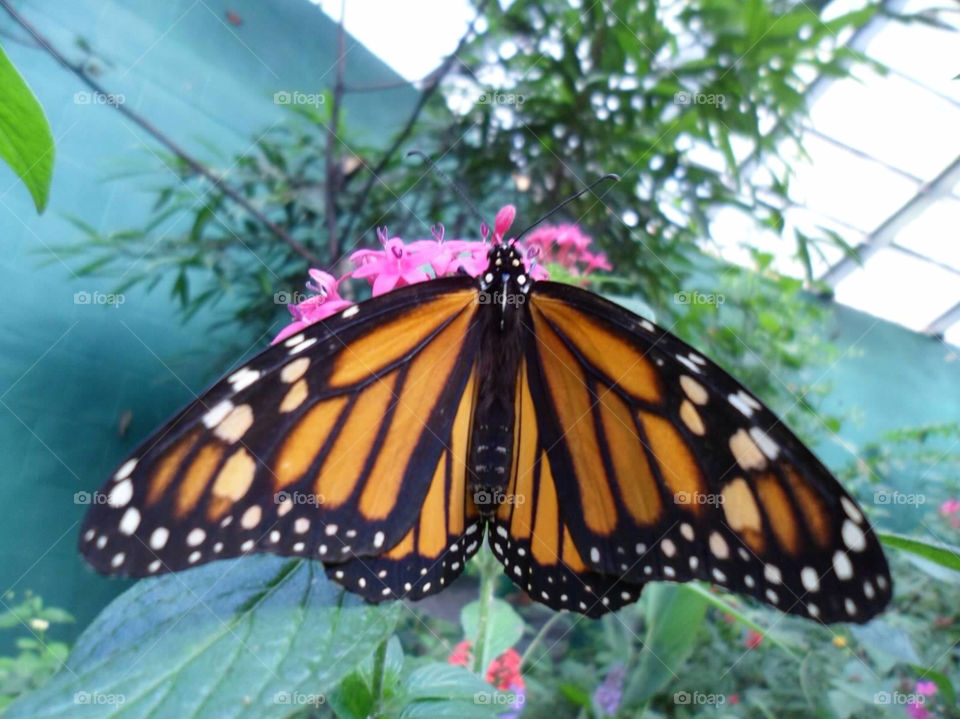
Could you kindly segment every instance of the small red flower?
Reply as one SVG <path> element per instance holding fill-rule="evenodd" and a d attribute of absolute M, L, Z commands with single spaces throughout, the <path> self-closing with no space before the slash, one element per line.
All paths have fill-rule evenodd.
<path fill-rule="evenodd" d="M 486 675 L 486 680 L 499 690 L 504 691 L 511 690 L 516 691 L 525 689 L 525 683 L 520 671 L 521 656 L 512 648 L 506 651 L 490 663 Z"/>
<path fill-rule="evenodd" d="M 735 705 L 739 703 L 740 699 L 739 694 L 735 693 L 727 696 L 727 702 L 731 705 Z"/>
<path fill-rule="evenodd" d="M 448 659 L 448 663 L 469 668 L 473 664 L 472 643 L 468 640 L 463 640 L 457 644 Z"/>
<path fill-rule="evenodd" d="M 762 643 L 764 636 L 760 633 L 752 629 L 747 632 L 745 640 L 745 646 L 749 649 L 755 649 Z"/>

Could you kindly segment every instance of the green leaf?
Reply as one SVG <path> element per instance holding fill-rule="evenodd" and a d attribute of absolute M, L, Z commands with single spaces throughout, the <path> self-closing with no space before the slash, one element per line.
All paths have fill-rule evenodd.
<path fill-rule="evenodd" d="M 55 717 L 199 716 L 214 711 L 221 716 L 280 717 L 316 704 L 393 632 L 398 604 L 370 606 L 328 581 L 318 563 L 267 556 L 216 562 L 188 571 L 141 581 L 112 602 L 80 637 L 68 661 L 72 671 L 60 673 L 40 689 L 22 697 L 8 707 L 4 719 Z"/>
<path fill-rule="evenodd" d="M 960 572 L 960 548 L 943 543 L 936 543 L 889 532 L 877 532 L 878 536 L 884 544 L 908 552 L 946 568 Z"/>
<path fill-rule="evenodd" d="M 772 643 L 785 651 L 796 659 L 801 659 L 783 639 L 752 619 L 737 607 L 726 600 L 723 595 L 715 594 L 702 584 L 695 582 L 682 585 L 686 590 L 702 596 L 707 602 L 722 611 L 731 615 L 741 623 L 761 634 Z"/>
<path fill-rule="evenodd" d="M 441 663 L 432 663 L 419 668 L 410 675 L 403 688 L 405 698 L 409 703 L 400 715 L 406 719 L 417 717 L 492 717 L 502 712 L 507 706 L 502 700 L 505 695 L 500 694 L 484 680 L 462 667 Z"/>
<path fill-rule="evenodd" d="M 327 702 L 339 719 L 365 719 L 372 714 L 373 706 L 373 699 L 370 688 L 358 670 L 346 677 L 336 689 L 327 696 Z"/>
<path fill-rule="evenodd" d="M 907 632 L 902 629 L 877 620 L 861 626 L 857 625 L 851 625 L 850 630 L 855 639 L 866 651 L 878 668 L 881 674 L 885 674 L 891 671 L 898 663 L 907 664 L 919 664 L 921 660 Z"/>
<path fill-rule="evenodd" d="M 47 205 L 53 169 L 54 155 L 54 143 L 52 134 L 43 110 L 32 91 L 0 47 L 0 156 L 20 178 L 32 196 L 38 213 L 42 213 Z"/>
<path fill-rule="evenodd" d="M 492 660 L 517 643 L 523 633 L 524 627 L 523 620 L 507 602 L 494 598 L 490 603 L 486 627 L 487 632 L 483 646 L 485 655 L 482 659 L 481 666 L 486 668 Z M 461 623 L 465 637 L 477 647 L 480 602 L 476 599 L 461 610 Z"/>
<path fill-rule="evenodd" d="M 641 601 L 647 624 L 647 630 L 639 660 L 639 669 L 634 672 L 634 678 L 625 691 L 624 704 L 644 703 L 661 691 L 679 675 L 681 667 L 693 650 L 707 609 L 707 600 L 699 593 L 687 590 L 683 585 L 669 583 L 653 583 L 644 590 Z"/>

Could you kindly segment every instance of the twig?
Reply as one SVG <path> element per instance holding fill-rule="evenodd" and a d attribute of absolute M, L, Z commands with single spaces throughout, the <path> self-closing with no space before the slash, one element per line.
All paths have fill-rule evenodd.
<path fill-rule="evenodd" d="M 337 220 L 336 195 L 340 186 L 339 167 L 337 160 L 337 133 L 340 116 L 340 107 L 344 90 L 344 76 L 346 51 L 345 10 L 346 0 L 342 0 L 338 36 L 338 53 L 336 69 L 336 78 L 333 90 L 331 113 L 327 130 L 326 157 L 325 217 L 328 236 L 328 254 L 331 259 L 338 258 L 340 253 L 337 232 Z"/>
<path fill-rule="evenodd" d="M 412 132 L 414 126 L 427 102 L 438 88 L 443 78 L 449 73 L 459 53 L 463 50 L 474 30 L 477 20 L 482 17 L 489 0 L 482 0 L 477 7 L 477 13 L 453 51 L 448 55 L 421 94 L 416 105 L 404 126 L 391 145 L 384 153 L 374 168 L 370 170 L 370 175 L 357 197 L 352 207 L 344 236 L 349 236 L 364 205 L 380 174 Z"/>
<path fill-rule="evenodd" d="M 164 134 L 147 120 L 121 103 L 112 103 L 113 107 L 148 133 L 184 162 L 195 173 L 203 177 L 221 192 L 246 210 L 274 235 L 286 244 L 295 252 L 313 265 L 320 266 L 324 264 L 322 260 L 280 227 L 271 221 L 245 198 Z M 51 43 L 9 4 L 8 0 L 0 0 L 0 4 L 13 20 L 31 35 L 47 53 L 61 65 L 79 78 L 84 84 L 95 92 L 105 96 L 110 95 L 105 88 L 87 75 L 81 66 L 75 65 L 50 44 Z"/>

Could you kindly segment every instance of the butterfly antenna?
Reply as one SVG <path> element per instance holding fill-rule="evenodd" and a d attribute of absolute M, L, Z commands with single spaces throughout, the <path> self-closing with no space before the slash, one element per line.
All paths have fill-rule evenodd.
<path fill-rule="evenodd" d="M 517 235 L 512 242 L 516 242 L 529 231 L 553 215 L 566 205 L 583 195 L 589 192 L 601 183 L 609 180 L 616 181 L 620 181 L 620 176 L 614 173 L 610 173 L 601 177 L 593 182 L 589 185 L 563 201 L 529 226 Z"/>
<path fill-rule="evenodd" d="M 482 222 L 484 222 L 483 216 L 472 202 L 467 196 L 464 190 L 456 183 L 442 170 L 438 167 L 430 157 L 421 151 L 417 150 L 412 150 L 407 152 L 407 156 L 418 156 L 426 163 L 430 171 L 440 176 L 447 184 L 464 202 L 473 215 Z"/>

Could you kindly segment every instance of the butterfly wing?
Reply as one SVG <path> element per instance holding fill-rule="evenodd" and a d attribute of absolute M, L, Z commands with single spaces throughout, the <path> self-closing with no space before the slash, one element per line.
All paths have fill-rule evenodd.
<path fill-rule="evenodd" d="M 251 552 L 313 557 L 330 564 L 388 553 L 410 533 L 451 444 L 456 416 L 461 415 L 479 337 L 474 329 L 476 291 L 470 278 L 450 278 L 408 287 L 348 309 L 267 350 L 212 387 L 135 451 L 96 495 L 81 531 L 80 548 L 87 561 L 99 571 L 130 576 L 152 575 Z"/>
<path fill-rule="evenodd" d="M 608 301 L 576 287 L 541 281 L 531 289 L 526 359 L 535 419 L 558 497 L 559 513 L 582 562 L 593 573 L 639 585 L 650 580 L 707 580 L 731 590 L 753 596 L 782 610 L 825 621 L 866 621 L 887 605 L 892 589 L 888 567 L 876 537 L 860 509 L 812 453 L 767 408 L 723 370 L 662 329 Z M 617 584 L 607 591 L 611 610 L 621 590 Z M 530 461 L 521 459 L 519 472 L 529 471 Z"/>
<path fill-rule="evenodd" d="M 534 393 L 540 391 L 535 365 L 529 364 L 531 357 L 529 353 L 519 371 L 515 399 L 515 434 L 512 472 L 502 501 L 490 524 L 489 543 L 495 555 L 504 565 L 507 576 L 535 600 L 557 610 L 570 609 L 594 618 L 638 599 L 640 588 L 617 575 L 600 572 L 585 562 L 573 538 L 566 516 L 568 508 L 560 504 L 576 500 L 559 491 L 548 456 L 549 442 L 538 420 L 538 409 L 547 405 L 542 395 L 534 399 Z"/>
<path fill-rule="evenodd" d="M 457 407 L 449 435 L 431 476 L 428 490 L 416 516 L 416 520 L 401 540 L 387 552 L 376 556 L 354 558 L 342 563 L 328 566 L 327 573 L 334 580 L 370 601 L 400 598 L 419 599 L 442 590 L 461 574 L 467 562 L 477 551 L 482 541 L 484 525 L 470 494 L 467 467 L 471 423 L 475 401 L 476 376 L 473 372 Z"/>

